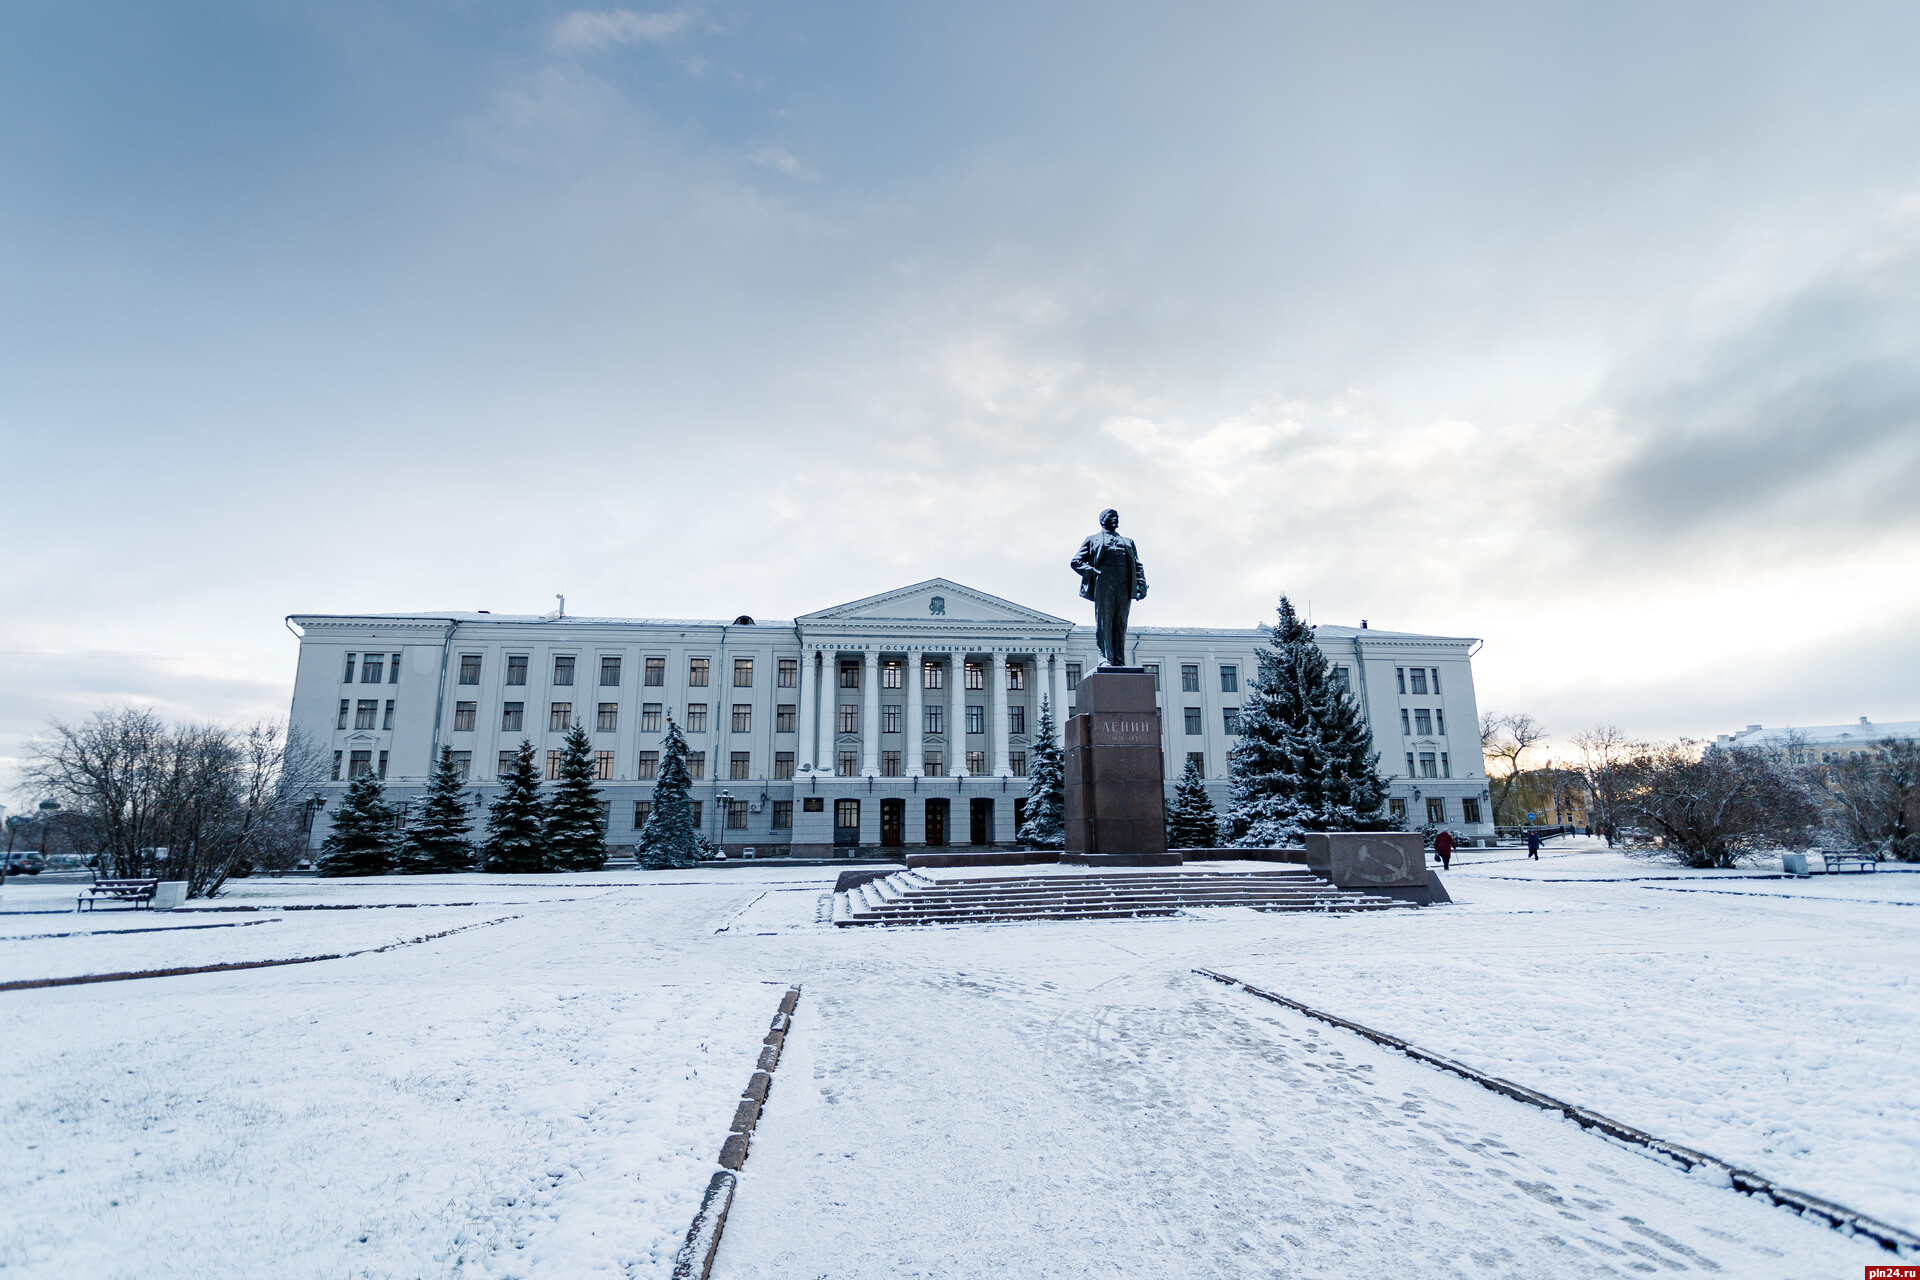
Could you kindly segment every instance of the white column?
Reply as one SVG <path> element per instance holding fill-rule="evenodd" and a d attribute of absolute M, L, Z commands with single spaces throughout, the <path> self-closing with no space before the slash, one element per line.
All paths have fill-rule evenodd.
<path fill-rule="evenodd" d="M 951 758 L 948 762 L 948 774 L 957 777 L 966 777 L 966 722 L 965 718 L 966 700 L 965 677 L 966 655 L 964 650 L 956 649 L 950 656 L 948 741 Z M 949 816 L 950 827 L 958 819 Z"/>
<path fill-rule="evenodd" d="M 924 674 L 922 670 L 923 652 L 911 648 L 908 652 L 905 677 L 908 686 L 906 712 L 907 719 L 906 732 L 907 753 L 904 772 L 907 777 L 924 777 L 923 732 L 923 696 Z"/>
<path fill-rule="evenodd" d="M 880 722 L 879 701 L 879 654 L 877 648 L 868 648 L 865 653 L 863 690 L 862 777 L 879 777 Z"/>
<path fill-rule="evenodd" d="M 820 653 L 821 669 L 819 679 L 819 708 L 817 728 L 818 751 L 816 757 L 816 769 L 832 774 L 838 769 L 834 747 L 838 708 L 838 694 L 837 655 L 833 650 Z"/>
<path fill-rule="evenodd" d="M 1050 709 L 1055 721 L 1056 743 L 1064 748 L 1067 710 L 1065 683 L 1065 654 L 1056 652 L 1050 659 Z"/>
<path fill-rule="evenodd" d="M 797 738 L 797 773 L 811 772 L 814 766 L 817 737 L 815 719 L 819 683 L 814 671 L 814 655 L 811 650 L 803 649 L 800 660 Z"/>
<path fill-rule="evenodd" d="M 1004 651 L 995 650 L 989 677 L 992 686 L 992 709 L 990 770 L 995 776 L 1010 777 L 1007 678 L 1007 656 Z"/>

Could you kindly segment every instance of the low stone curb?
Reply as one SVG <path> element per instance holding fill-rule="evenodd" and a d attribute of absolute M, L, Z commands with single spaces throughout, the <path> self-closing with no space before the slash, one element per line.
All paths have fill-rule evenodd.
<path fill-rule="evenodd" d="M 1920 1236 L 1819 1197 L 1780 1186 L 1759 1174 L 1730 1165 L 1725 1161 L 1656 1137 L 1598 1113 L 1477 1070 L 1406 1041 L 1211 970 L 1196 967 L 1192 972 L 1354 1033 L 1521 1102 L 1561 1115 L 1618 1141 L 1650 1150 L 1690 1171 L 1700 1165 L 1725 1173 L 1735 1191 L 1766 1198 L 1773 1204 L 1813 1218 L 1844 1234 L 1864 1236 L 1902 1257 L 1920 1251 Z"/>
<path fill-rule="evenodd" d="M 341 953 L 256 961 L 232 962 L 151 970 L 84 975 L 60 978 L 24 980 L 0 983 L 0 992 L 235 971 L 303 964 L 385 952 L 399 948 L 437 940 L 473 929 L 481 928 L 519 918 L 511 916 L 493 920 L 473 923 L 377 947 Z"/>
<path fill-rule="evenodd" d="M 765 1039 L 756 1067 L 743 1093 L 717 1161 L 722 1167 L 714 1173 L 676 1259 L 672 1273 L 673 1280 L 708 1280 L 737 1184 L 737 1175 L 746 1158 L 751 1134 L 761 1115 L 801 988 L 795 985 L 784 994 Z"/>

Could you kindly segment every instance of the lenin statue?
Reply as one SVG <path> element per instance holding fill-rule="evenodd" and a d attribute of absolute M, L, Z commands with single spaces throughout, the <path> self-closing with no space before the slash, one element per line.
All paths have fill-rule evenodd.
<path fill-rule="evenodd" d="M 1108 508 L 1099 515 L 1101 531 L 1087 537 L 1069 565 L 1082 579 L 1080 595 L 1095 602 L 1097 645 L 1102 655 L 1101 666 L 1126 667 L 1126 631 L 1131 601 L 1144 598 L 1148 590 L 1143 568 L 1133 540 L 1117 534 L 1118 512 Z"/>

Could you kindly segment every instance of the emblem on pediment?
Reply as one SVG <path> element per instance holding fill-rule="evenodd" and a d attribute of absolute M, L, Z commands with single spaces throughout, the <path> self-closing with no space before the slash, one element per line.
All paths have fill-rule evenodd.
<path fill-rule="evenodd" d="M 929 615 L 944 616 L 946 611 L 946 603 L 944 597 L 936 595 L 929 599 Z"/>

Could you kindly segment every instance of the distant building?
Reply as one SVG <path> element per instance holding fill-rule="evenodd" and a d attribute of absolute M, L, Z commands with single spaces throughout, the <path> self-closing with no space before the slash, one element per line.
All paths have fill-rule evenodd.
<path fill-rule="evenodd" d="M 1856 723 L 1843 725 L 1768 728 L 1755 724 L 1735 733 L 1717 736 L 1714 745 L 1721 747 L 1743 747 L 1786 755 L 1792 764 L 1831 764 L 1870 749 L 1875 744 L 1887 739 L 1920 740 L 1920 721 L 1892 722 L 1873 722 L 1863 715 Z"/>
<path fill-rule="evenodd" d="M 418 794 L 442 746 L 483 791 L 523 738 L 534 742 L 551 777 L 566 727 L 579 720 L 594 739 L 613 847 L 629 846 L 648 812 L 667 717 L 687 732 L 701 829 L 733 853 L 750 846 L 763 855 L 850 853 L 858 847 L 1012 843 L 1024 808 L 1025 776 L 1043 697 L 1070 715 L 1080 677 L 1098 668 L 1093 629 L 939 578 L 785 621 L 589 618 L 479 614 L 291 616 L 301 641 L 291 721 L 331 754 L 334 793 L 359 773 L 377 772 L 402 804 Z M 1475 837 L 1493 835 L 1470 660 L 1477 640 L 1375 630 L 1321 625 L 1319 644 L 1371 723 L 1395 813 Z M 1130 632 L 1132 660 L 1157 674 L 1169 789 L 1192 758 L 1221 805 L 1242 702 L 1271 629 L 1139 628 Z M 324 838 L 330 802 L 311 836 Z"/>

